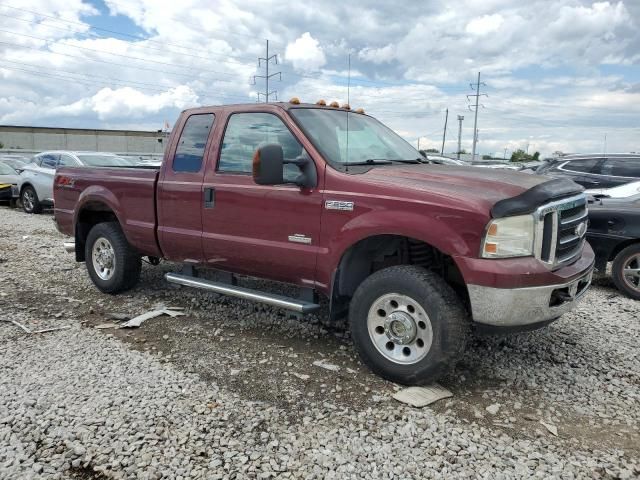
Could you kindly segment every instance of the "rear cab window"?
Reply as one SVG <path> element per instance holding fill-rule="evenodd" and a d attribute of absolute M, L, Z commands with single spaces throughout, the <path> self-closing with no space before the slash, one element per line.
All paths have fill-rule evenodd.
<path fill-rule="evenodd" d="M 172 164 L 173 171 L 190 173 L 199 172 L 202 167 L 202 163 L 205 150 L 207 143 L 215 118 L 214 114 L 192 114 L 186 121 L 178 143 Z"/>

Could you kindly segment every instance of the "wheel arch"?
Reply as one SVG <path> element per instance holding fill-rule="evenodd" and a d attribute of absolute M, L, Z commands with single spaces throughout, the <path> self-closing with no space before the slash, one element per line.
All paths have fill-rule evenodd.
<path fill-rule="evenodd" d="M 610 252 L 608 261 L 613 261 L 618 254 L 624 249 L 632 245 L 636 244 L 640 244 L 640 238 L 636 239 L 631 239 L 618 243 Z"/>
<path fill-rule="evenodd" d="M 100 223 L 111 222 L 116 222 L 120 224 L 118 217 L 114 209 L 105 202 L 98 200 L 88 200 L 81 205 L 77 212 L 74 223 L 75 227 L 75 249 L 76 261 L 80 262 L 85 261 L 85 250 L 86 240 L 90 230 L 96 225 Z"/>
<path fill-rule="evenodd" d="M 330 314 L 332 319 L 340 318 L 347 313 L 349 301 L 360 284 L 371 274 L 386 267 L 401 265 L 415 265 L 437 273 L 449 283 L 464 300 L 468 303 L 468 295 L 465 284 L 454 258 L 428 242 L 414 237 L 401 234 L 375 234 L 360 239 L 351 244 L 343 253 L 333 273 L 332 278 L 329 298 L 330 302 Z"/>

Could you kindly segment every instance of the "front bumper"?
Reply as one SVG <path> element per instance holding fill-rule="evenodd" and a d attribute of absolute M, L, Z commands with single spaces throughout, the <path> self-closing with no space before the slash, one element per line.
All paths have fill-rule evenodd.
<path fill-rule="evenodd" d="M 498 288 L 476 285 L 468 285 L 468 289 L 472 311 L 473 320 L 477 323 L 499 327 L 519 327 L 553 320 L 573 309 L 577 302 L 586 292 L 591 283 L 593 268 L 593 264 L 577 278 L 565 283 L 551 285 L 516 288 Z"/>

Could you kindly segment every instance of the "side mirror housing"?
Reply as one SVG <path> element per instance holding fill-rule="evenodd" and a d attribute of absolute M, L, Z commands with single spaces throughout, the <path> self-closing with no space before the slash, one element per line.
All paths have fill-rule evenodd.
<path fill-rule="evenodd" d="M 278 144 L 267 144 L 256 150 L 253 159 L 253 178 L 256 184 L 263 185 L 276 185 L 284 183 L 283 176 L 284 156 L 282 147 Z"/>

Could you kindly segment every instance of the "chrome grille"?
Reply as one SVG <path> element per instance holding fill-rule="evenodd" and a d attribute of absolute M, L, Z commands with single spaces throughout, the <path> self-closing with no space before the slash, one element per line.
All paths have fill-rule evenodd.
<path fill-rule="evenodd" d="M 535 249 L 536 257 L 552 267 L 556 267 L 570 263 L 579 257 L 584 246 L 588 217 L 586 195 L 579 195 L 570 198 L 554 202 L 541 206 L 536 212 L 536 230 Z"/>

